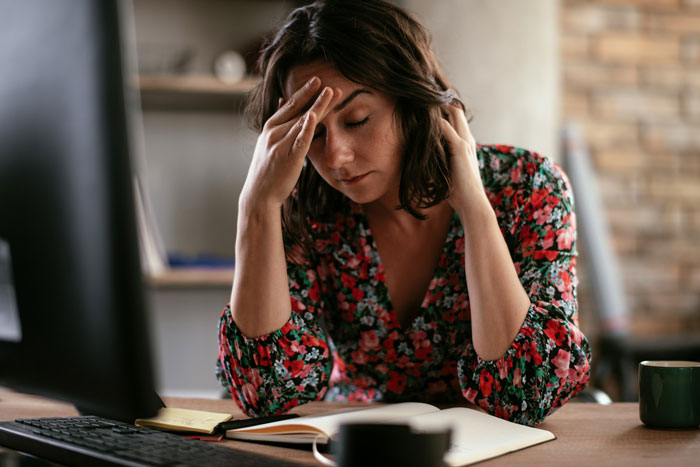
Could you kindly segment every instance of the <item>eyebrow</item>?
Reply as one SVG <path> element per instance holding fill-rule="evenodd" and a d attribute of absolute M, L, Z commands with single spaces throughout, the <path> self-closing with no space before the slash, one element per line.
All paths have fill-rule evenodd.
<path fill-rule="evenodd" d="M 334 107 L 333 110 L 335 112 L 339 112 L 349 104 L 354 98 L 363 93 L 372 94 L 372 92 L 366 89 L 361 88 L 354 91 L 345 99 L 339 104 Z"/>

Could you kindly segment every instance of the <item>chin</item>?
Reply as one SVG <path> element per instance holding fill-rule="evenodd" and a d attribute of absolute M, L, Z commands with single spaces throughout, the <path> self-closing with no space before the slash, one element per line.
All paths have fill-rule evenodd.
<path fill-rule="evenodd" d="M 373 191 L 365 190 L 350 190 L 346 189 L 342 190 L 335 189 L 354 202 L 362 205 L 370 203 L 377 200 L 381 196 Z"/>

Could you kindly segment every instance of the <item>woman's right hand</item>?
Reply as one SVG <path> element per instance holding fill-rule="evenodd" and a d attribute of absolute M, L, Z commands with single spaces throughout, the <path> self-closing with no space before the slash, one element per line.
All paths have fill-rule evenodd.
<path fill-rule="evenodd" d="M 309 104 L 321 86 L 320 78 L 313 77 L 299 89 L 285 102 L 280 98 L 280 107 L 266 122 L 258 138 L 254 154 L 241 195 L 240 201 L 248 208 L 279 209 L 292 191 L 299 177 L 314 134 L 317 123 L 322 120 L 331 108 L 331 103 L 339 99 L 341 91 L 326 87 L 318 94 L 308 111 L 302 112 Z"/>

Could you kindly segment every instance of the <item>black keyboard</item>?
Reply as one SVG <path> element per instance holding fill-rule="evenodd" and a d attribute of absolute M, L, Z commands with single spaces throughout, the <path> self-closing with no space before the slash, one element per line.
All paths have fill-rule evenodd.
<path fill-rule="evenodd" d="M 0 423 L 0 445 L 67 465 L 86 466 L 195 466 L 199 467 L 218 466 L 290 466 L 299 464 L 197 440 L 94 416 L 81 417 L 22 419 Z"/>

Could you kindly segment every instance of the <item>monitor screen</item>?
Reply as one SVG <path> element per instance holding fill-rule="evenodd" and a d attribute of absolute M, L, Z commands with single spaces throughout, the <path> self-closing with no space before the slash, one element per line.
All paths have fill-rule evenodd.
<path fill-rule="evenodd" d="M 73 402 L 81 412 L 127 421 L 153 414 L 159 405 L 154 386 L 133 202 L 133 176 L 130 165 L 128 92 L 136 92 L 126 88 L 123 37 L 120 20 L 128 9 L 115 0 L 26 0 L 3 2 L 0 23 L 0 263 L 0 385 Z"/>

